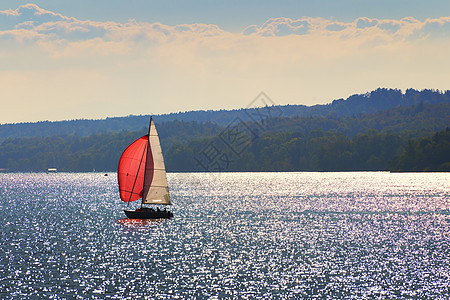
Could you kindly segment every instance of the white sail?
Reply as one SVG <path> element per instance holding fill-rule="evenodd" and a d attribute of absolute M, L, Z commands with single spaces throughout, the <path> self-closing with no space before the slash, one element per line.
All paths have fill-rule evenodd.
<path fill-rule="evenodd" d="M 144 204 L 171 204 L 165 166 L 163 156 L 157 131 L 153 119 L 151 119 L 149 133 L 149 147 L 147 147 L 147 160 L 145 174 L 142 202 Z"/>

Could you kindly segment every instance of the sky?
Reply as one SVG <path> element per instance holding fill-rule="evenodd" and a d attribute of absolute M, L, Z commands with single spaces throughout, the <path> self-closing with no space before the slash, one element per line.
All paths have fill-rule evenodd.
<path fill-rule="evenodd" d="M 230 109 L 246 107 L 263 91 L 274 103 L 310 105 L 328 103 L 332 100 L 370 91 L 380 87 L 450 90 L 450 1 L 384 0 L 246 1 L 102 0 L 38 0 L 34 1 L 2 0 L 0 4 L 0 124 L 51 120 L 94 119 L 129 115 L 152 114 L 213 109 Z"/>

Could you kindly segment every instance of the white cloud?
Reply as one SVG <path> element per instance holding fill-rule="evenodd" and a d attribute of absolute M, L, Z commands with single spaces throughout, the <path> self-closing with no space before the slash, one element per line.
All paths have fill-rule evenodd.
<path fill-rule="evenodd" d="M 130 43 L 144 42 L 160 44 L 176 41 L 185 41 L 202 40 L 210 38 L 218 38 L 229 39 L 230 35 L 236 40 L 241 40 L 243 36 L 250 36 L 273 37 L 300 36 L 323 38 L 334 36 L 342 40 L 355 39 L 364 40 L 376 36 L 387 41 L 399 39 L 448 36 L 450 32 L 450 17 L 437 19 L 431 19 L 421 22 L 410 17 L 399 20 L 377 19 L 362 17 L 352 22 L 342 22 L 318 18 L 303 18 L 295 20 L 288 18 L 278 18 L 270 19 L 260 26 L 251 24 L 240 33 L 235 34 L 224 31 L 214 24 L 184 24 L 172 26 L 159 23 L 141 23 L 131 20 L 127 23 L 84 21 L 45 10 L 33 4 L 22 5 L 17 10 L 0 11 L 0 18 L 7 19 L 0 31 L 0 37 L 7 38 L 15 38 L 19 41 L 30 40 L 64 41 L 68 42 L 94 40 L 100 39 L 108 42 L 112 41 Z"/>
<path fill-rule="evenodd" d="M 54 22 L 75 20 L 74 18 L 64 17 L 66 16 L 49 11 L 43 9 L 34 4 L 27 4 L 21 6 L 15 10 L 0 11 L 0 20 L 2 24 L 2 29 L 12 29 L 26 23 L 30 24 L 30 22 L 35 26 L 45 23 L 50 22 Z"/>
<path fill-rule="evenodd" d="M 374 19 L 372 19 L 365 17 L 360 17 L 362 18 L 358 18 L 355 22 L 356 22 L 356 28 L 362 29 L 370 27 L 374 27 L 374 26 L 378 25 L 378 20 Z"/>
<path fill-rule="evenodd" d="M 446 38 L 450 37 L 450 17 L 445 17 L 447 18 L 434 19 L 430 19 L 426 20 L 422 26 L 421 31 L 423 35 L 428 35 L 432 37 L 435 37 Z"/>

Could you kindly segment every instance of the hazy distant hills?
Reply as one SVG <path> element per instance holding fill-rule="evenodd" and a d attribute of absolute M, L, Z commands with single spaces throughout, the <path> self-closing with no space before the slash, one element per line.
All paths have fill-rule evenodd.
<path fill-rule="evenodd" d="M 398 90 L 378 89 L 372 92 L 334 101 L 327 105 L 304 106 L 296 105 L 256 107 L 250 109 L 211 111 L 198 111 L 154 116 L 163 148 L 167 170 L 171 172 L 219 171 L 346 171 L 379 170 L 450 171 L 450 91 L 443 92 L 428 90 L 419 91 L 408 90 L 404 93 Z M 71 172 L 102 171 L 115 171 L 122 152 L 132 141 L 147 133 L 149 116 L 130 116 L 103 120 L 83 120 L 10 124 L 0 125 L 0 171 L 43 171 L 50 168 Z"/>
<path fill-rule="evenodd" d="M 323 117 L 330 120 L 346 117 L 356 117 L 363 114 L 370 114 L 399 107 L 407 107 L 443 103 L 450 103 L 450 90 L 443 92 L 428 89 L 420 91 L 409 89 L 404 92 L 396 89 L 380 89 L 368 93 L 350 96 L 346 99 L 338 99 L 329 104 L 312 106 L 294 105 L 272 106 L 272 114 L 269 119 L 288 118 L 312 118 Z M 0 139 L 12 137 L 44 137 L 56 135 L 74 135 L 82 137 L 98 133 L 102 133 L 126 131 L 145 131 L 148 125 L 149 115 L 133 116 L 116 117 L 99 120 L 79 120 L 51 122 L 47 121 L 31 123 L 5 124 L 0 125 Z M 236 110 L 202 111 L 193 111 L 158 115 L 154 116 L 159 130 L 170 135 L 166 129 L 175 125 L 171 122 L 188 122 L 209 123 L 211 133 L 219 131 L 221 127 L 225 127 L 236 119 L 240 121 L 254 121 L 251 116 L 258 113 L 257 108 L 249 108 Z M 344 130 L 351 134 L 356 131 L 350 128 Z M 272 127 L 282 130 L 279 124 Z M 286 125 L 293 122 L 286 121 L 281 123 Z M 381 127 L 374 123 L 373 127 Z M 193 133 L 194 137 L 198 135 Z"/>

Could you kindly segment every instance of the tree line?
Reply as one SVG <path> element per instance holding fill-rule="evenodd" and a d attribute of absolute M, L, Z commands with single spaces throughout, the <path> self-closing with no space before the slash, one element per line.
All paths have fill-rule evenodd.
<path fill-rule="evenodd" d="M 236 171 L 358 171 L 381 170 L 416 171 L 450 171 L 450 133 L 448 128 L 429 137 L 409 139 L 400 133 L 379 132 L 372 129 L 349 138 L 341 133 L 317 130 L 304 135 L 299 132 L 267 132 L 259 136 L 252 136 L 246 132 L 221 132 L 218 136 L 193 140 L 185 144 L 176 141 L 165 152 L 166 169 L 171 172 L 213 171 L 217 172 Z M 91 171 L 116 171 L 121 152 L 137 137 L 136 132 L 117 133 L 98 134 L 89 137 L 59 136 L 42 138 L 38 137 L 6 140 L 0 146 L 0 168 L 12 171 L 44 171 L 48 168 L 56 168 L 60 171 L 82 172 Z"/>
<path fill-rule="evenodd" d="M 232 171 L 365 171 L 388 170 L 389 166 L 402 154 L 409 139 L 398 133 L 384 133 L 371 129 L 364 133 L 360 133 L 351 138 L 340 133 L 317 130 L 305 135 L 298 132 L 268 132 L 257 138 L 252 138 L 248 133 L 242 133 L 241 137 L 237 137 L 240 141 L 229 143 L 218 137 L 206 140 L 199 140 L 193 141 L 186 145 L 180 143 L 174 144 L 167 150 L 166 166 L 168 170 L 181 172 L 198 171 L 213 171 L 217 172 Z"/>
<path fill-rule="evenodd" d="M 319 116 L 311 117 L 271 117 L 262 113 L 263 119 L 250 122 L 237 118 L 231 120 L 226 127 L 210 122 L 201 123 L 197 122 L 172 121 L 157 125 L 168 171 L 337 171 L 360 170 L 447 170 L 446 161 L 427 161 L 430 152 L 436 158 L 448 159 L 447 134 L 437 133 L 450 125 L 450 103 L 426 104 L 420 103 L 414 106 L 398 107 L 369 114 L 336 118 Z M 115 171 L 122 151 L 134 140 L 147 133 L 148 129 L 144 127 L 137 131 L 102 132 L 87 136 L 71 135 L 56 135 L 48 137 L 25 137 L 5 138 L 0 140 L 0 169 L 6 169 L 10 171 L 44 171 L 48 168 L 56 168 L 61 171 L 82 172 L 95 170 L 100 171 Z"/>
<path fill-rule="evenodd" d="M 436 133 L 432 136 L 419 139 L 415 139 L 409 140 L 403 152 L 388 163 L 389 170 L 400 171 L 450 171 L 450 131 L 448 127 L 442 131 Z"/>
<path fill-rule="evenodd" d="M 93 134 L 89 136 L 67 135 L 58 135 L 47 137 L 30 137 L 8 138 L 0 140 L 0 169 L 6 169 L 12 171 L 43 171 L 49 168 L 56 168 L 61 171 L 82 172 L 95 170 L 102 171 L 112 171 L 116 169 L 121 154 L 126 147 L 136 139 L 148 133 L 148 127 L 140 130 L 134 131 L 106 132 Z M 222 130 L 218 125 L 211 123 L 200 124 L 196 122 L 186 122 L 174 121 L 161 128 L 159 132 L 163 149 L 175 142 L 186 142 L 192 139 L 211 136 Z"/>

